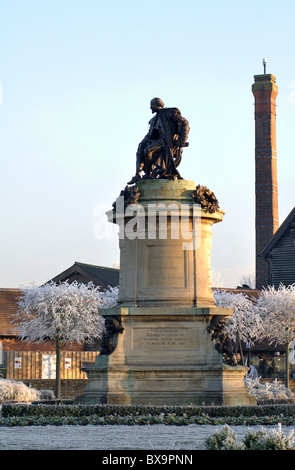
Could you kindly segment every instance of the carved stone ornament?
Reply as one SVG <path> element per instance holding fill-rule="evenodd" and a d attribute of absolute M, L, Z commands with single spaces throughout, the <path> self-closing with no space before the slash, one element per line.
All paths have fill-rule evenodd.
<path fill-rule="evenodd" d="M 140 195 L 140 194 L 137 187 L 127 185 L 121 192 L 119 197 L 123 197 L 124 199 L 124 206 L 120 207 L 121 208 L 117 207 L 117 199 L 112 205 L 114 211 L 120 210 L 120 209 L 125 211 L 126 207 L 131 204 L 136 204 Z"/>
<path fill-rule="evenodd" d="M 193 191 L 193 196 L 194 202 L 195 202 L 201 205 L 202 209 L 204 209 L 206 212 L 213 213 L 219 210 L 219 203 L 214 193 L 205 186 L 197 185 L 195 191 Z"/>
<path fill-rule="evenodd" d="M 234 351 L 234 347 L 232 343 L 225 334 L 224 329 L 224 325 L 225 319 L 222 317 L 215 316 L 211 321 L 210 325 L 207 328 L 208 333 L 211 334 L 211 339 L 215 344 L 215 348 L 219 353 L 223 355 L 223 362 L 229 365 L 233 366 L 237 366 L 237 359 Z"/>
<path fill-rule="evenodd" d="M 125 329 L 121 327 L 120 323 L 116 317 L 110 316 L 105 319 L 105 332 L 102 338 L 100 345 L 100 355 L 109 355 L 113 352 L 115 348 L 115 344 L 113 343 L 113 339 L 114 335 L 118 333 L 122 333 Z"/>

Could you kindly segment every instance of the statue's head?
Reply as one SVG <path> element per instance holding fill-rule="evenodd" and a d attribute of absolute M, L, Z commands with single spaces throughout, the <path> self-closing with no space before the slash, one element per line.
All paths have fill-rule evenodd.
<path fill-rule="evenodd" d="M 164 107 L 164 103 L 161 99 L 156 97 L 157 98 L 153 98 L 150 103 L 150 108 L 152 112 L 153 113 L 160 109 Z"/>

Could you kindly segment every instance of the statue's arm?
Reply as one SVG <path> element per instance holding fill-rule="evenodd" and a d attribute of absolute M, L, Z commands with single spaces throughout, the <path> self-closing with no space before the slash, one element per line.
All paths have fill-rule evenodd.
<path fill-rule="evenodd" d="M 181 115 L 178 109 L 172 117 L 172 121 L 174 121 L 176 125 L 177 132 L 176 133 L 178 136 L 177 142 L 177 146 L 181 147 L 185 146 L 186 141 L 188 137 L 189 131 L 190 130 L 188 121 L 183 117 Z"/>

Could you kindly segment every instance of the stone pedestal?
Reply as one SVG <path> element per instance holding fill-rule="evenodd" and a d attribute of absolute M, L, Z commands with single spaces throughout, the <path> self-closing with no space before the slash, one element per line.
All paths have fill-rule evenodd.
<path fill-rule="evenodd" d="M 211 213 L 202 211 L 200 206 L 194 203 L 192 194 L 196 187 L 193 182 L 182 180 L 171 181 L 167 180 L 144 180 L 137 185 L 140 195 L 137 205 L 129 206 L 123 217 L 117 216 L 115 221 L 120 225 L 120 286 L 119 301 L 125 306 L 129 305 L 144 306 L 208 306 L 214 304 L 211 288 L 211 259 L 212 225 L 222 220 L 224 212 Z M 109 219 L 112 220 L 113 214 L 109 213 Z"/>
<path fill-rule="evenodd" d="M 78 402 L 84 403 L 183 405 L 196 404 L 237 405 L 254 403 L 254 399 L 246 392 L 243 383 L 246 368 L 223 365 L 223 358 L 217 351 L 206 329 L 214 315 L 228 315 L 232 312 L 227 309 L 199 308 L 115 307 L 107 312 L 119 319 L 125 331 L 115 339 L 116 347 L 112 355 L 98 355 L 94 365 L 86 370 L 89 382 Z"/>
<path fill-rule="evenodd" d="M 106 319 L 116 317 L 124 331 L 111 338 L 115 348 L 110 355 L 98 355 L 94 365 L 87 368 L 88 384 L 81 396 L 76 399 L 77 403 L 164 404 L 222 404 L 226 405 L 247 404 L 257 402 L 247 392 L 242 383 L 246 368 L 229 366 L 223 363 L 223 355 L 218 353 L 207 329 L 214 318 L 232 315 L 231 309 L 222 309 L 215 306 L 211 286 L 211 259 L 212 225 L 222 220 L 224 212 L 207 213 L 194 203 L 192 194 L 195 189 L 195 183 L 183 180 L 144 180 L 137 184 L 140 195 L 137 205 L 129 206 L 124 215 L 108 213 L 109 218 L 120 225 L 120 290 L 118 306 L 101 312 Z"/>

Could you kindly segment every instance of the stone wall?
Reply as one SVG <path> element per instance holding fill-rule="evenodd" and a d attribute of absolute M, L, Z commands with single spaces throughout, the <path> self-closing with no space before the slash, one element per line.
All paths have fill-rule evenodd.
<path fill-rule="evenodd" d="M 83 393 L 83 391 L 87 384 L 87 379 L 66 379 L 61 381 L 61 399 L 73 399 L 77 396 Z M 32 379 L 28 381 L 23 381 L 24 384 L 38 390 L 52 390 L 54 394 L 55 386 L 55 380 L 47 379 Z"/>

